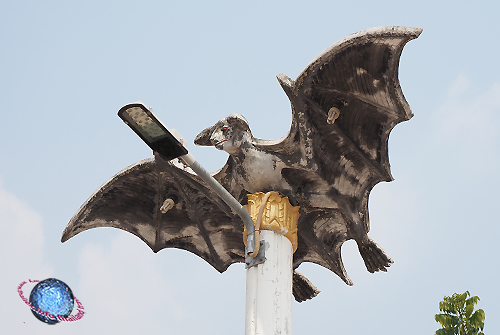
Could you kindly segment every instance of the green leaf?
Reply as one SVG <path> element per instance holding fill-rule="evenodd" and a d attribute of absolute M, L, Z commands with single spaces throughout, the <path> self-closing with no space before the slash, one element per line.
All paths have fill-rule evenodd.
<path fill-rule="evenodd" d="M 438 329 L 435 333 L 435 335 L 453 335 L 457 334 L 458 335 L 453 329 L 446 329 L 442 328 L 444 329 Z"/>
<path fill-rule="evenodd" d="M 439 303 L 439 307 L 440 311 L 448 313 L 455 314 L 456 312 L 456 310 L 454 304 L 450 302 L 445 299 L 446 300 Z M 449 297 L 444 297 L 447 298 Z"/>
<path fill-rule="evenodd" d="M 477 304 L 478 300 L 479 302 L 480 300 L 478 296 L 474 296 L 470 297 L 470 298 L 466 300 L 466 304 L 467 306 L 471 304 L 473 305 Z"/>
<path fill-rule="evenodd" d="M 474 305 L 472 304 L 468 304 L 470 305 L 467 305 L 465 310 L 466 312 L 465 314 L 466 318 L 469 318 L 472 314 L 474 310 Z"/>
<path fill-rule="evenodd" d="M 470 324 L 474 327 L 483 330 L 484 326 L 485 314 L 483 310 L 481 309 L 480 309 L 475 312 L 472 315 L 469 320 Z"/>
<path fill-rule="evenodd" d="M 458 317 L 454 315 L 444 314 L 436 314 L 435 316 L 435 320 L 441 324 L 444 328 L 456 327 L 457 326 L 459 322 L 459 318 Z"/>

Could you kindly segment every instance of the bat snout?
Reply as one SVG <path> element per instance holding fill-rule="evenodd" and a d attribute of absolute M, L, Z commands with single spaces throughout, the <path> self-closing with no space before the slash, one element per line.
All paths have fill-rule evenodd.
<path fill-rule="evenodd" d="M 197 135 L 194 141 L 194 144 L 202 146 L 213 146 L 214 144 L 211 139 L 213 132 L 213 127 L 210 127 L 205 129 Z"/>

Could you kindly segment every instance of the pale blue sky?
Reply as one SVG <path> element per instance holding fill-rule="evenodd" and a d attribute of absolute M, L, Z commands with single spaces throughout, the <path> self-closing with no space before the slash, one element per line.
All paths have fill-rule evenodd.
<path fill-rule="evenodd" d="M 198 257 L 184 251 L 168 249 L 155 254 L 137 237 L 116 229 L 94 229 L 80 234 L 63 244 L 59 242 L 63 229 L 82 203 L 104 182 L 130 164 L 152 156 L 150 151 L 115 114 L 122 105 L 142 99 L 168 127 L 176 128 L 189 142 L 188 147 L 205 168 L 214 172 L 224 164 L 227 155 L 212 148 L 197 148 L 191 143 L 197 132 L 235 111 L 247 117 L 255 137 L 274 139 L 287 134 L 291 120 L 290 104 L 274 76 L 282 72 L 294 79 L 313 58 L 330 45 L 351 33 L 377 26 L 399 25 L 424 28 L 422 35 L 404 48 L 400 63 L 400 84 L 415 116 L 392 131 L 389 143 L 390 161 L 395 182 L 376 185 L 370 197 L 371 235 L 396 262 L 387 273 L 368 274 L 352 240 L 342 248 L 344 263 L 355 286 L 347 287 L 334 273 L 311 263 L 299 268 L 323 292 L 311 301 L 294 305 L 294 334 L 433 334 L 438 327 L 433 317 L 443 296 L 467 290 L 481 298 L 479 305 L 486 312 L 486 334 L 500 334 L 497 237 L 500 231 L 497 212 L 499 180 L 496 175 L 500 161 L 500 86 L 498 20 L 500 5 L 493 1 L 365 1 L 341 2 L 321 1 L 255 2 L 231 1 L 140 1 L 7 1 L 0 2 L 0 88 L 2 127 L 0 133 L 0 302 L 0 334 L 135 334 L 139 333 L 184 334 L 236 334 L 244 332 L 245 269 L 238 263 L 222 275 Z M 88 313 L 81 321 L 50 327 L 36 320 L 18 296 L 15 288 L 22 280 L 55 277 L 68 283 Z"/>

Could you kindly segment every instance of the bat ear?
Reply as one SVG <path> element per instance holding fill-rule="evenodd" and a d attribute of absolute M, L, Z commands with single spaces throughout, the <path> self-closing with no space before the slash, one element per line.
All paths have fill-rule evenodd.
<path fill-rule="evenodd" d="M 210 138 L 213 132 L 213 127 L 210 127 L 205 129 L 197 135 L 194 141 L 194 142 L 196 145 L 205 146 L 212 146 L 213 144 L 210 140 Z"/>
<path fill-rule="evenodd" d="M 289 98 L 291 101 L 292 99 L 292 94 L 295 83 L 292 79 L 287 76 L 283 74 L 280 74 L 276 76 L 281 86 Z"/>
<path fill-rule="evenodd" d="M 248 123 L 248 122 L 245 117 L 244 117 L 240 114 L 234 113 L 230 115 L 225 119 L 231 124 L 240 126 L 243 130 L 250 130 Z"/>

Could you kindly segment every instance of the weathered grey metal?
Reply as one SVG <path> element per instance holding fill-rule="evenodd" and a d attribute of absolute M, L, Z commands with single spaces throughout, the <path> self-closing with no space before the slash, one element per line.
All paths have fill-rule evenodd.
<path fill-rule="evenodd" d="M 222 273 L 231 263 L 244 261 L 244 247 L 242 238 L 243 224 L 239 217 L 189 169 L 173 162 L 166 162 L 158 157 L 141 161 L 123 170 L 98 189 L 79 210 L 71 220 L 63 233 L 62 242 L 85 230 L 97 227 L 113 227 L 122 229 L 138 236 L 155 252 L 165 248 L 178 248 L 192 252 L 201 257 Z M 176 204 L 163 215 L 159 209 L 164 200 L 170 198 Z"/>
<path fill-rule="evenodd" d="M 305 262 L 314 262 L 333 271 L 348 284 L 353 285 L 343 266 L 340 251 L 343 241 L 354 239 L 369 272 L 384 271 L 393 262 L 382 249 L 369 236 L 368 197 L 371 190 L 379 181 L 391 181 L 387 144 L 390 131 L 395 125 L 412 117 L 411 110 L 404 97 L 398 81 L 398 68 L 401 52 L 407 42 L 419 36 L 421 29 L 401 27 L 379 27 L 353 34 L 331 46 L 311 62 L 294 81 L 281 74 L 277 78 L 291 102 L 293 115 L 290 132 L 282 139 L 270 141 L 253 138 L 245 118 L 235 114 L 221 120 L 198 135 L 194 143 L 202 145 L 213 145 L 230 153 L 227 164 L 213 176 L 241 203 L 245 202 L 247 193 L 278 191 L 289 198 L 292 204 L 301 206 L 301 214 L 298 224 L 298 248 L 293 257 L 294 268 Z M 244 252 L 241 234 L 243 227 L 241 220 L 192 173 L 179 165 L 156 158 L 140 162 L 124 170 L 104 185 L 81 207 L 63 232 L 62 242 L 84 230 L 95 227 L 110 226 L 126 230 L 139 236 L 156 252 L 163 248 L 172 247 L 188 250 L 200 256 L 222 273 L 231 263 L 244 261 Z M 176 205 L 163 215 L 159 209 L 167 197 L 173 199 Z"/>
<path fill-rule="evenodd" d="M 266 259 L 265 254 L 265 249 L 263 246 L 265 242 L 261 239 L 259 242 L 260 247 L 256 256 L 257 257 L 253 257 L 250 255 L 251 251 L 250 253 L 247 247 L 245 250 L 245 268 L 247 269 L 256 265 L 264 263 Z"/>

